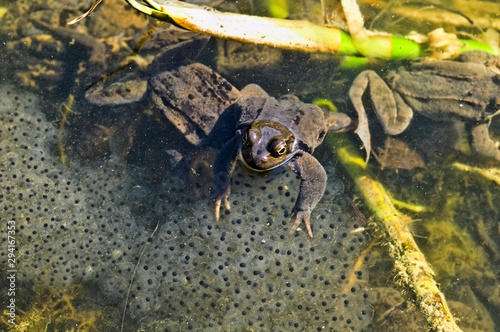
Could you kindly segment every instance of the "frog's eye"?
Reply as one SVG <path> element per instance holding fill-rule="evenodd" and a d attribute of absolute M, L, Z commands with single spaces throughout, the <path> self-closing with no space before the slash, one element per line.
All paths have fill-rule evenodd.
<path fill-rule="evenodd" d="M 269 150 L 274 157 L 279 157 L 285 155 L 287 151 L 287 147 L 286 142 L 283 138 L 276 138 L 271 141 L 269 145 Z"/>
<path fill-rule="evenodd" d="M 280 155 L 280 156 L 285 154 L 286 150 L 286 146 L 282 145 L 278 151 L 275 152 L 279 155 Z"/>

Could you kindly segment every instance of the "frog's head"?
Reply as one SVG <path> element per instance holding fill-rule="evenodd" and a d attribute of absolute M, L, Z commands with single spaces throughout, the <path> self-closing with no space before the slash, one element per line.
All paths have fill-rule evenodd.
<path fill-rule="evenodd" d="M 277 122 L 268 120 L 257 120 L 250 123 L 243 132 L 241 146 L 241 155 L 246 167 L 252 170 L 259 172 L 268 171 L 284 164 L 293 156 L 293 150 L 295 137 L 291 131 L 285 126 Z"/>

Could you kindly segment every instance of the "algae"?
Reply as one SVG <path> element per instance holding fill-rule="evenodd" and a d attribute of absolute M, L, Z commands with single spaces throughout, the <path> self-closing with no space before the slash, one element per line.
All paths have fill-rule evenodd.
<path fill-rule="evenodd" d="M 437 277 L 440 281 L 443 288 L 453 282 L 463 269 L 473 269 L 492 276 L 494 275 L 490 270 L 487 256 L 483 248 L 479 246 L 468 231 L 460 227 L 455 220 L 455 210 L 457 205 L 463 204 L 463 197 L 457 194 L 449 198 L 447 203 L 440 213 L 436 213 L 424 222 L 422 226 L 428 233 L 425 239 L 425 248 L 426 256 L 433 266 Z"/>
<path fill-rule="evenodd" d="M 66 291 L 59 291 L 55 289 L 43 288 L 35 290 L 31 307 L 25 311 L 18 309 L 18 314 L 16 317 L 16 325 L 12 326 L 6 319 L 7 315 L 4 313 L 0 319 L 0 329 L 15 332 L 38 331 L 73 331 L 78 332 L 95 331 L 98 322 L 102 315 L 99 311 L 82 309 L 74 305 L 83 295 L 83 287 L 75 285 Z"/>

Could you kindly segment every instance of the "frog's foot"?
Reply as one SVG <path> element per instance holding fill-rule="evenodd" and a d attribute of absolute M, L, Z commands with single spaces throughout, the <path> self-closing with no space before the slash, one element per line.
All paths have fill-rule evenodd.
<path fill-rule="evenodd" d="M 481 123 L 479 124 L 475 124 L 470 127 L 470 141 L 471 149 L 476 153 L 482 156 L 492 158 L 500 162 L 500 151 L 498 147 L 498 143 L 492 140 L 489 136 L 487 123 Z"/>
<path fill-rule="evenodd" d="M 353 122 L 351 118 L 346 114 L 339 112 L 335 112 L 323 110 L 325 121 L 326 127 L 327 125 L 327 130 L 333 132 L 337 133 L 344 132 L 351 130 L 351 126 L 353 126 Z"/>
<path fill-rule="evenodd" d="M 305 223 L 306 229 L 310 238 L 313 238 L 313 236 L 310 224 L 310 212 L 304 211 L 300 211 L 298 212 L 294 212 L 291 218 L 291 220 L 295 222 L 294 223 L 291 228 L 289 232 L 290 235 L 292 235 L 299 225 L 303 222 Z"/>
<path fill-rule="evenodd" d="M 358 125 L 355 133 L 358 135 L 364 146 L 367 154 L 365 162 L 369 159 L 371 148 L 370 134 L 366 112 L 363 103 L 363 96 L 367 90 L 369 91 L 372 104 L 376 114 L 386 134 L 391 135 L 398 135 L 404 131 L 408 126 L 413 116 L 413 111 L 405 102 L 403 98 L 397 93 L 392 91 L 382 78 L 375 72 L 371 70 L 366 70 L 359 74 L 354 81 L 349 91 L 349 95 L 352 103 L 358 114 Z"/>
<path fill-rule="evenodd" d="M 220 210 L 222 202 L 223 200 L 224 202 L 224 206 L 226 210 L 230 210 L 230 204 L 228 199 L 230 194 L 229 192 L 218 198 L 215 202 L 215 217 L 216 221 L 219 221 L 220 217 Z"/>

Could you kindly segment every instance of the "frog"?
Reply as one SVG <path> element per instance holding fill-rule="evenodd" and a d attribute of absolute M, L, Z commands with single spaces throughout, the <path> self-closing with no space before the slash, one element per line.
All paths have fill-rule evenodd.
<path fill-rule="evenodd" d="M 149 99 L 149 90 L 150 80 L 177 67 L 177 64 L 195 57 L 209 40 L 209 36 L 185 31 L 173 26 L 159 27 L 152 25 L 147 31 L 154 31 L 149 39 L 142 44 L 140 56 L 134 56 L 136 62 L 141 64 L 139 68 L 130 72 L 124 69 L 132 65 L 132 60 L 90 84 L 85 89 L 85 99 L 93 105 L 110 107 L 131 105 Z M 142 31 L 134 37 L 139 40 L 146 34 Z"/>
<path fill-rule="evenodd" d="M 201 63 L 190 63 L 161 73 L 152 78 L 151 83 L 153 101 L 157 108 L 161 110 L 165 117 L 183 134 L 185 139 L 194 146 L 200 147 L 217 146 L 215 132 L 210 136 L 214 139 L 208 139 L 216 123 L 227 108 L 242 96 L 240 91 L 219 74 Z"/>
<path fill-rule="evenodd" d="M 281 167 L 289 167 L 300 179 L 299 191 L 291 217 L 293 223 L 289 233 L 293 234 L 300 224 L 304 223 L 309 237 L 313 236 L 310 221 L 311 213 L 324 194 L 327 177 L 324 168 L 312 154 L 317 146 L 321 144 L 327 131 L 339 132 L 350 130 L 351 118 L 344 113 L 326 111 L 315 105 L 301 102 L 298 97 L 289 94 L 278 98 L 270 97 L 258 84 L 249 84 L 240 91 L 217 73 L 203 64 L 193 63 L 159 75 L 152 80 L 152 94 L 156 105 L 165 115 L 185 136 L 186 140 L 201 148 L 215 148 L 218 152 L 212 166 L 214 178 L 210 197 L 215 203 L 215 221 L 219 220 L 223 201 L 226 209 L 230 209 L 229 201 L 231 177 L 238 162 L 251 172 L 266 176 Z"/>
<path fill-rule="evenodd" d="M 327 178 L 324 168 L 312 154 L 323 141 L 327 131 L 337 132 L 347 130 L 351 119 L 342 113 L 325 112 L 319 107 L 313 104 L 303 103 L 294 95 L 285 95 L 279 98 L 270 97 L 259 85 L 249 84 L 241 91 L 242 97 L 229 107 L 228 111 L 237 115 L 237 119 L 232 136 L 218 152 L 214 165 L 214 185 L 211 196 L 215 201 L 215 216 L 218 221 L 222 202 L 225 201 L 226 209 L 230 209 L 227 198 L 230 193 L 230 178 L 239 160 L 249 171 L 260 174 L 267 174 L 278 168 L 285 166 L 292 170 L 300 180 L 299 191 L 291 216 L 292 225 L 288 234 L 293 234 L 300 224 L 304 223 L 308 235 L 312 239 L 313 235 L 310 223 L 311 213 L 324 194 Z"/>
<path fill-rule="evenodd" d="M 355 79 L 349 91 L 349 96 L 358 115 L 358 123 L 355 133 L 359 136 L 366 151 L 365 163 L 369 161 L 371 151 L 370 132 L 365 109 L 362 98 L 367 90 L 375 112 L 385 134 L 392 136 L 401 134 L 407 129 L 415 112 L 431 120 L 446 121 L 460 121 L 466 124 L 471 150 L 480 156 L 500 161 L 500 151 L 496 142 L 490 138 L 488 130 L 491 118 L 500 112 L 500 57 L 481 51 L 468 51 L 463 53 L 455 60 L 446 60 L 431 62 L 418 62 L 392 70 L 381 76 L 372 70 L 363 71 Z"/>

